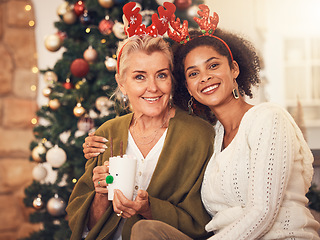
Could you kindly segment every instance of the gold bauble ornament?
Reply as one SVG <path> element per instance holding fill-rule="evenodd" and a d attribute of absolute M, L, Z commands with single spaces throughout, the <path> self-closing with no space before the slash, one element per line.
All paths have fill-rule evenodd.
<path fill-rule="evenodd" d="M 55 72 L 51 71 L 46 71 L 44 74 L 44 81 L 48 84 L 54 84 L 52 83 L 57 82 L 58 78 L 58 77 Z"/>
<path fill-rule="evenodd" d="M 63 16 L 63 21 L 67 24 L 71 25 L 75 23 L 77 19 L 77 16 L 73 10 L 71 11 L 67 11 Z"/>
<path fill-rule="evenodd" d="M 114 1 L 112 0 L 98 0 L 99 4 L 103 7 L 106 8 L 110 8 L 114 5 Z"/>
<path fill-rule="evenodd" d="M 37 199 L 36 197 L 33 201 L 33 207 L 38 210 L 42 208 L 43 208 L 44 204 L 41 197 L 42 197 L 41 194 L 38 194 Z"/>
<path fill-rule="evenodd" d="M 48 87 L 46 87 L 42 90 L 42 94 L 46 97 L 49 97 L 52 92 L 52 89 Z"/>
<path fill-rule="evenodd" d="M 76 117 L 79 117 L 83 115 L 86 111 L 82 106 L 81 103 L 76 103 L 78 104 L 74 107 L 73 112 Z"/>
<path fill-rule="evenodd" d="M 62 16 L 71 8 L 70 4 L 67 2 L 63 2 L 57 9 L 57 15 Z"/>
<path fill-rule="evenodd" d="M 48 36 L 47 36 L 45 40 L 45 46 L 47 49 L 48 50 L 54 52 L 59 50 L 61 46 L 62 43 L 60 37 L 56 34 L 52 34 Z"/>
<path fill-rule="evenodd" d="M 49 107 L 53 110 L 57 110 L 60 106 L 61 105 L 58 99 L 53 99 L 49 101 Z"/>
<path fill-rule="evenodd" d="M 40 142 L 37 147 L 33 148 L 32 152 L 31 156 L 32 154 L 32 159 L 37 162 L 41 162 L 42 160 L 40 156 L 41 155 L 46 153 L 46 149 Z"/>

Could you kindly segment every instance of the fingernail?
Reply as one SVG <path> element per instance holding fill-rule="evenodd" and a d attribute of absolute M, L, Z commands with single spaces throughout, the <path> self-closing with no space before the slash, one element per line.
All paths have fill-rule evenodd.
<path fill-rule="evenodd" d="M 105 149 L 109 147 L 107 145 L 103 145 L 103 149 L 104 147 Z"/>
<path fill-rule="evenodd" d="M 103 138 L 103 142 L 107 142 L 109 141 L 105 138 Z"/>
<path fill-rule="evenodd" d="M 94 156 L 97 156 L 101 153 L 93 153 Z"/>
<path fill-rule="evenodd" d="M 98 150 L 102 153 L 105 152 L 105 149 L 100 149 Z"/>

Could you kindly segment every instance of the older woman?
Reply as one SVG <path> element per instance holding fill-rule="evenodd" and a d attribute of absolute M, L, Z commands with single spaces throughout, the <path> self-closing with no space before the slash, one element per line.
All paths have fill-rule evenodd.
<path fill-rule="evenodd" d="M 180 230 L 193 239 L 202 239 L 208 236 L 203 227 L 210 219 L 202 204 L 200 196 L 200 188 L 206 165 L 213 152 L 214 131 L 207 122 L 197 117 L 188 114 L 170 103 L 170 97 L 172 90 L 172 54 L 169 46 L 162 38 L 145 36 L 129 38 L 121 48 L 121 55 L 116 79 L 121 92 L 128 97 L 132 107 L 133 113 L 107 121 L 96 131 L 96 135 L 108 139 L 113 138 L 113 155 L 120 155 L 120 142 L 122 141 L 126 154 L 135 156 L 138 160 L 134 196 L 134 201 L 129 200 L 119 191 L 115 191 L 114 200 L 108 202 L 108 189 L 105 179 L 108 174 L 108 160 L 111 155 L 109 141 L 107 149 L 101 154 L 87 161 L 85 174 L 78 181 L 71 195 L 67 209 L 72 235 L 71 239 L 80 239 L 84 237 L 88 239 L 129 239 L 132 225 L 141 219 L 153 219 L 162 221 Z"/>

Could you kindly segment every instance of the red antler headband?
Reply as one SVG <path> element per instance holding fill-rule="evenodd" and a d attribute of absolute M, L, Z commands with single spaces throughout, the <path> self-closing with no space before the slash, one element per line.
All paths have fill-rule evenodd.
<path fill-rule="evenodd" d="M 196 21 L 200 28 L 203 35 L 201 36 L 210 36 L 215 38 L 222 42 L 226 47 L 231 57 L 231 60 L 233 60 L 233 56 L 231 51 L 229 47 L 225 41 L 218 37 L 213 35 L 217 27 L 219 21 L 219 17 L 217 13 L 215 11 L 213 15 L 214 16 L 209 16 L 209 11 L 210 11 L 207 5 L 202 4 L 198 6 L 200 10 L 197 12 L 201 18 L 194 17 L 193 19 Z M 188 21 L 187 23 L 186 19 L 180 27 L 180 19 L 175 20 L 175 15 L 173 14 L 171 18 L 170 23 L 171 26 L 174 31 L 172 32 L 169 28 L 168 31 L 168 36 L 173 40 L 181 44 L 185 44 L 190 40 L 190 36 L 188 30 Z"/>
<path fill-rule="evenodd" d="M 158 7 L 158 10 L 160 18 L 159 18 L 157 13 L 152 14 L 152 24 L 147 27 L 142 23 L 142 17 L 140 13 L 139 14 L 140 8 L 136 6 L 136 2 L 129 2 L 123 6 L 123 10 L 124 16 L 123 15 L 125 33 L 128 37 L 149 35 L 155 37 L 161 36 L 166 33 L 169 27 L 169 22 L 176 9 L 175 4 L 168 2 L 164 2 L 164 6 L 166 10 L 161 6 Z M 120 57 L 122 53 L 123 49 L 126 44 L 124 44 L 120 50 L 118 55 L 117 62 L 117 70 L 119 73 L 119 67 Z"/>

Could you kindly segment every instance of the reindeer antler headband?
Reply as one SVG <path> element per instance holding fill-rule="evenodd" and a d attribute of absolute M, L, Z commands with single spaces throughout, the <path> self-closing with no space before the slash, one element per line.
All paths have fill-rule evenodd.
<path fill-rule="evenodd" d="M 193 19 L 196 21 L 200 28 L 203 35 L 201 36 L 208 36 L 213 37 L 217 39 L 223 43 L 229 52 L 230 56 L 231 56 L 231 60 L 233 60 L 233 56 L 231 51 L 229 47 L 225 41 L 218 37 L 214 35 L 213 35 L 217 27 L 219 21 L 219 17 L 217 13 L 215 11 L 213 15 L 214 16 L 208 16 L 210 11 L 207 5 L 202 4 L 198 6 L 200 10 L 197 12 L 201 18 L 194 17 Z M 179 18 L 178 17 L 175 21 L 175 17 L 174 13 L 171 18 L 170 23 L 171 26 L 174 31 L 172 32 L 169 28 L 168 31 L 168 36 L 173 40 L 181 44 L 185 44 L 189 41 L 191 40 L 190 37 L 188 30 L 188 23 L 185 19 L 181 27 L 181 23 Z"/>
<path fill-rule="evenodd" d="M 123 17 L 125 32 L 128 37 L 149 35 L 155 37 L 161 36 L 166 33 L 169 27 L 169 22 L 176 9 L 175 5 L 173 3 L 165 2 L 163 3 L 164 7 L 158 6 L 159 17 L 157 13 L 152 14 L 152 24 L 147 27 L 142 23 L 142 17 L 140 13 L 139 14 L 140 8 L 136 6 L 136 2 L 129 2 L 123 6 L 123 11 L 124 15 Z M 119 52 L 117 62 L 117 70 L 119 73 L 119 66 L 120 58 L 123 49 L 126 44 L 124 44 Z M 166 10 L 164 8 L 165 6 Z"/>

